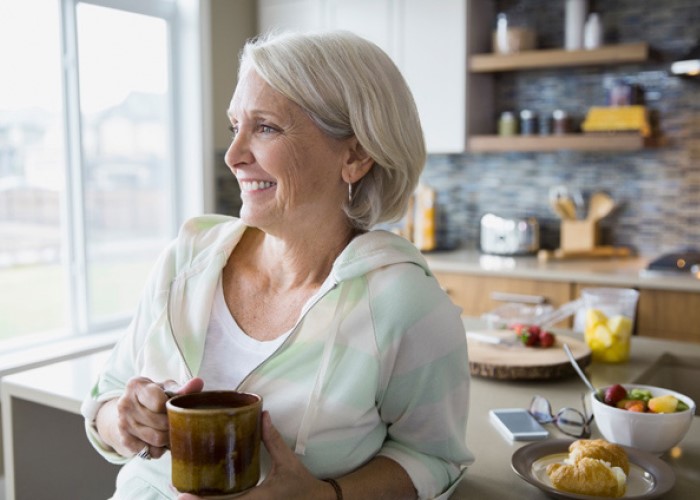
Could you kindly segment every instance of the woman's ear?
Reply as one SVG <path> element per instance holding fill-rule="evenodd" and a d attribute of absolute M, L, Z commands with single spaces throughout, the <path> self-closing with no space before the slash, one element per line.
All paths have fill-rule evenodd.
<path fill-rule="evenodd" d="M 343 164 L 342 173 L 343 182 L 350 184 L 354 184 L 365 176 L 374 164 L 374 159 L 369 156 L 355 136 L 349 139 L 346 159 Z"/>

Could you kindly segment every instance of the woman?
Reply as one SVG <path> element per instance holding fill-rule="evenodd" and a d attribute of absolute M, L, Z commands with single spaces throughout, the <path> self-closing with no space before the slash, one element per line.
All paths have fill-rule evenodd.
<path fill-rule="evenodd" d="M 249 42 L 242 53 L 239 81 L 228 111 L 233 137 L 225 160 L 240 184 L 243 202 L 240 217 L 202 216 L 186 222 L 174 243 L 162 255 L 150 277 L 132 324 L 118 345 L 83 408 L 88 436 L 95 447 L 111 462 L 125 464 L 118 477 L 115 498 L 171 498 L 165 390 L 187 392 L 227 388 L 257 393 L 264 397 L 263 442 L 271 460 L 263 481 L 242 498 L 334 498 L 337 491 L 345 498 L 430 498 L 451 493 L 472 457 L 465 442 L 469 381 L 465 334 L 458 311 L 438 285 L 419 252 L 409 242 L 386 231 L 369 231 L 374 224 L 402 217 L 426 159 L 423 138 L 413 99 L 396 66 L 378 47 L 348 32 L 312 34 L 287 34 Z"/>

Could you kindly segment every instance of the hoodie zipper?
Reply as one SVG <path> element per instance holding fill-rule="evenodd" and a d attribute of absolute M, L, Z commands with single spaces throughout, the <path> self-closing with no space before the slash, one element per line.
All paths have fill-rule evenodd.
<path fill-rule="evenodd" d="M 292 338 L 295 334 L 299 326 L 299 325 L 308 313 L 317 303 L 338 286 L 339 282 L 333 281 L 326 290 L 317 295 L 316 299 L 306 305 L 290 333 L 281 345 L 279 345 L 276 350 L 254 369 L 242 380 L 236 388 L 237 392 L 248 381 L 251 376 L 257 372 L 281 351 L 286 345 L 290 343 Z"/>
<path fill-rule="evenodd" d="M 170 289 L 168 295 L 166 306 L 166 316 L 173 340 L 177 348 L 186 370 L 188 378 L 190 381 L 194 376 L 189 366 L 185 357 L 182 349 L 175 334 L 171 318 L 170 308 L 171 304 L 172 289 L 173 283 L 171 283 Z"/>

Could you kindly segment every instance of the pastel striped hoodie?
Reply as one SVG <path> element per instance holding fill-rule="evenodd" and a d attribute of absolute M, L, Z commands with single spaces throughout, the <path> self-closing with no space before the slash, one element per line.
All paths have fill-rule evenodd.
<path fill-rule="evenodd" d="M 420 253 L 409 241 L 385 231 L 375 230 L 356 237 L 337 258 L 322 288 L 305 306 L 291 334 L 278 350 L 244 379 L 237 389 L 260 394 L 275 426 L 308 469 L 317 477 L 338 477 L 356 469 L 377 455 L 387 456 L 402 465 L 412 479 L 421 498 L 448 498 L 473 458 L 465 443 L 469 396 L 469 374 L 465 333 L 458 310 L 439 286 Z M 159 382 L 170 378 L 183 383 L 199 372 L 216 284 L 226 261 L 247 227 L 239 219 L 208 214 L 185 222 L 176 240 L 163 252 L 150 276 L 132 323 L 115 347 L 99 379 L 83 404 L 87 433 L 92 444 L 109 462 L 126 464 L 121 469 L 114 498 L 147 499 L 174 498 L 170 485 L 170 456 L 148 461 L 121 457 L 103 444 L 94 428 L 93 419 L 101 403 L 121 394 L 129 378 L 139 375 Z"/>

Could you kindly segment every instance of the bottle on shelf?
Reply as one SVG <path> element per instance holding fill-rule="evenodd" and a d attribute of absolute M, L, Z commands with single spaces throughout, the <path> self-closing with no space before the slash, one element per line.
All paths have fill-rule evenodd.
<path fill-rule="evenodd" d="M 565 9 L 565 50 L 580 50 L 583 46 L 583 35 L 584 27 L 587 11 L 587 0 L 566 0 Z"/>
<path fill-rule="evenodd" d="M 588 16 L 584 28 L 584 37 L 583 44 L 585 49 L 589 50 L 598 48 L 602 45 L 603 39 L 602 26 L 600 16 L 597 12 L 591 12 Z"/>

